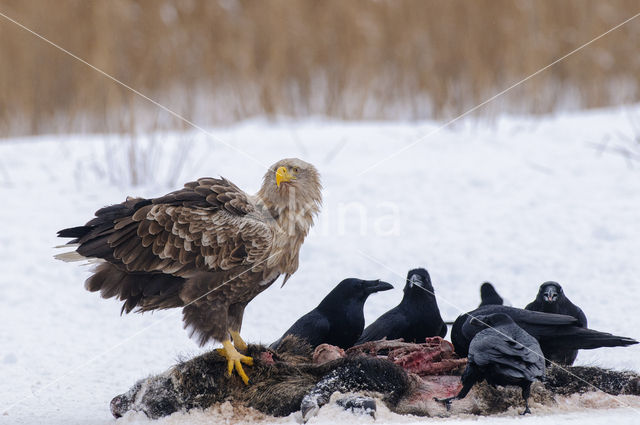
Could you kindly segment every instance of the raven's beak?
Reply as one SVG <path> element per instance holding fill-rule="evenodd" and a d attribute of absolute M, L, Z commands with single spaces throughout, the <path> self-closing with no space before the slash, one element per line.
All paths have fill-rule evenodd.
<path fill-rule="evenodd" d="M 393 286 L 389 283 L 378 280 L 373 280 L 375 281 L 367 281 L 365 291 L 369 294 L 377 292 L 389 290 L 393 289 Z"/>
<path fill-rule="evenodd" d="M 409 282 L 411 287 L 416 286 L 426 290 L 427 288 L 424 281 L 419 275 L 415 274 L 410 277 Z"/>

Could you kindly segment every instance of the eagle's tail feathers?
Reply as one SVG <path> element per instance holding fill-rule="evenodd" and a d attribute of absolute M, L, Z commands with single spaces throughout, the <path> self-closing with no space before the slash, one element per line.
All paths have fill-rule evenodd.
<path fill-rule="evenodd" d="M 81 261 L 89 259 L 88 258 L 80 254 L 76 251 L 70 251 L 72 252 L 67 252 L 58 254 L 53 257 L 59 260 L 67 262 L 74 262 Z"/>
<path fill-rule="evenodd" d="M 129 273 L 107 262 L 103 262 L 97 266 L 95 272 L 85 283 L 85 288 L 92 292 L 99 292 L 103 298 L 110 298 L 115 297 L 119 300 L 124 301 L 121 313 L 129 313 L 136 308 L 137 312 L 178 307 L 184 305 L 179 295 L 184 282 L 184 278 L 161 273 Z"/>

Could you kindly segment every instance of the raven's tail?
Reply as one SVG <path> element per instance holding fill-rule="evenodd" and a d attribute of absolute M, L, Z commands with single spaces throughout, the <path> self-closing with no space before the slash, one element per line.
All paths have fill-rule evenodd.
<path fill-rule="evenodd" d="M 544 340 L 545 349 L 566 349 L 570 350 L 575 349 L 594 349 L 604 347 L 613 347 L 634 345 L 639 343 L 635 339 L 627 337 L 620 336 L 585 328 L 571 327 L 565 332 L 561 332 L 553 337 Z"/>

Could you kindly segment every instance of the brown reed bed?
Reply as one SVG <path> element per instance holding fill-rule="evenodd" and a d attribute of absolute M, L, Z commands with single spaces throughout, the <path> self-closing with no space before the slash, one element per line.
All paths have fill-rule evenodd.
<path fill-rule="evenodd" d="M 638 0 L 398 0 L 265 0 L 173 0 L 1 0 L 0 11 L 187 118 L 207 126 L 266 114 L 271 117 L 320 115 L 343 119 L 451 119 L 640 11 Z M 75 131 L 131 131 L 132 126 L 147 128 L 179 128 L 182 124 L 166 113 L 4 19 L 0 17 L 0 136 Z M 640 96 L 640 17 L 477 111 L 490 117 L 498 113 L 544 113 L 563 108 L 588 108 L 638 101 Z"/>

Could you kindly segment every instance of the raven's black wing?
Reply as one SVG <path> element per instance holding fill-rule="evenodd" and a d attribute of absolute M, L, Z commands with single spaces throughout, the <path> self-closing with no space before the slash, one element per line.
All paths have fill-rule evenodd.
<path fill-rule="evenodd" d="M 509 315 L 517 325 L 536 338 L 556 335 L 559 329 L 563 327 L 573 327 L 578 325 L 578 320 L 573 317 L 565 315 L 526 310 L 514 307 L 493 305 L 488 305 L 479 308 L 467 314 L 470 316 L 476 316 L 503 313 Z M 469 322 L 471 318 L 467 318 L 463 325 L 462 330 L 467 339 L 471 340 L 478 331 L 477 327 L 470 326 Z"/>
<path fill-rule="evenodd" d="M 325 342 L 330 330 L 330 324 L 328 318 L 318 311 L 314 309 L 300 318 L 284 333 L 282 337 L 270 345 L 270 348 L 277 349 L 281 341 L 288 335 L 294 335 L 306 340 L 311 346 L 315 347 Z"/>
<path fill-rule="evenodd" d="M 535 339 L 523 333 L 514 337 L 507 332 L 503 332 L 503 326 L 496 329 L 487 329 L 477 334 L 471 343 L 469 350 L 469 361 L 483 367 L 491 365 L 500 373 L 511 378 L 519 379 L 534 380 L 544 375 L 544 358 L 538 343 Z"/>
<path fill-rule="evenodd" d="M 408 324 L 405 316 L 397 307 L 381 315 L 377 320 L 365 328 L 362 334 L 358 340 L 354 345 L 358 345 L 367 342 L 381 340 L 385 338 L 390 339 L 396 339 L 401 337 L 407 328 Z"/>
<path fill-rule="evenodd" d="M 536 338 L 556 335 L 559 327 L 574 327 L 578 322 L 576 318 L 570 316 L 526 310 L 508 306 L 496 305 L 486 305 L 459 316 L 454 323 L 451 332 L 451 337 L 456 353 L 462 356 L 466 356 L 468 352 L 469 346 L 475 335 L 483 329 L 469 323 L 473 317 L 489 315 L 499 313 L 504 313 L 511 317 L 517 325 Z"/>

